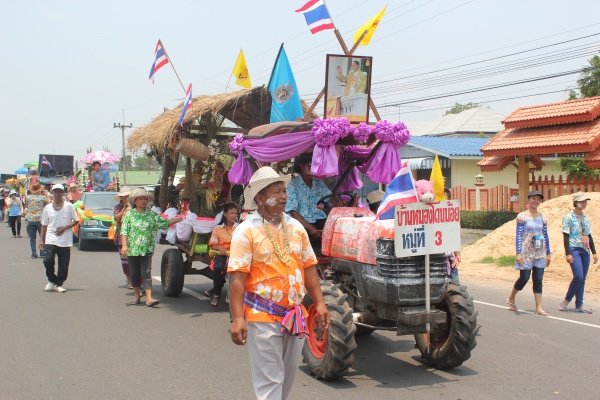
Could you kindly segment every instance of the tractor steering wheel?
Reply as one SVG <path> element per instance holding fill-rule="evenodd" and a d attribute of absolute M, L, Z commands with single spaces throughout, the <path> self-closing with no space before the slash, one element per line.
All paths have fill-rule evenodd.
<path fill-rule="evenodd" d="M 354 194 L 351 190 L 337 193 L 337 194 L 332 193 L 322 197 L 318 200 L 317 205 L 323 203 L 324 207 L 323 211 L 327 214 L 331 211 L 332 207 L 329 201 L 325 201 L 336 194 L 340 200 L 342 198 L 339 196 L 345 196 L 349 198 L 343 201 L 343 207 L 347 207 L 351 206 L 354 201 Z"/>

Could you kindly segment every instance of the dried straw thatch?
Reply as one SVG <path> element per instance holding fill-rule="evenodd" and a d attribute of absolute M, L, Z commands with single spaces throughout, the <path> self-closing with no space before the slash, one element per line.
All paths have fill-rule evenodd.
<path fill-rule="evenodd" d="M 256 126 L 269 123 L 271 98 L 267 88 L 263 86 L 250 89 L 244 89 L 234 92 L 207 96 L 203 95 L 193 98 L 192 106 L 186 113 L 184 120 L 184 126 L 188 126 L 199 119 L 206 122 L 224 117 L 243 129 L 248 130 Z M 137 149 L 147 146 L 155 150 L 161 150 L 175 142 L 177 133 L 183 132 L 179 126 L 178 121 L 183 103 L 157 116 L 148 124 L 135 130 L 128 140 L 128 148 Z M 309 108 L 303 102 L 303 107 L 305 111 Z M 311 117 L 316 118 L 314 112 Z"/>

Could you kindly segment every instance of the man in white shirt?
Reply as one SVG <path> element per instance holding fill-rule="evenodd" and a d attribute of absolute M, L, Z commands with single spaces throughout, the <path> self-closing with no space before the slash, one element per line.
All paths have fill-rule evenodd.
<path fill-rule="evenodd" d="M 78 220 L 73 205 L 64 199 L 64 187 L 60 184 L 56 184 L 52 187 L 53 201 L 44 208 L 41 221 L 42 227 L 40 249 L 44 250 L 46 254 L 43 261 L 46 271 L 48 282 L 45 288 L 46 291 L 67 292 L 62 286 L 67 278 L 70 258 L 70 249 L 73 244 L 73 237 L 72 228 L 78 224 Z M 58 270 L 55 274 L 55 256 L 58 256 Z"/>

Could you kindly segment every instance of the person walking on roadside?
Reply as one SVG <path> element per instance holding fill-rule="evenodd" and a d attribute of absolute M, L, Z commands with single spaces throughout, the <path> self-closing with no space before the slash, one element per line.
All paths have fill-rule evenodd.
<path fill-rule="evenodd" d="M 131 280 L 134 292 L 134 300 L 126 305 L 136 305 L 141 303 L 140 287 L 143 283 L 146 297 L 146 306 L 153 307 L 159 304 L 159 300 L 152 298 L 152 285 L 151 262 L 155 244 L 156 235 L 159 229 L 167 229 L 169 225 L 179 222 L 183 219 L 179 217 L 168 220 L 153 212 L 148 207 L 148 194 L 145 189 L 137 188 L 130 193 L 129 198 L 132 208 L 122 219 L 121 232 L 121 255 L 127 256 Z"/>
<path fill-rule="evenodd" d="M 128 259 L 126 255 L 121 254 L 122 242 L 121 233 L 122 221 L 127 212 L 131 210 L 128 199 L 129 198 L 130 190 L 123 187 L 120 192 L 114 198 L 119 201 L 115 206 L 113 212 L 116 226 L 115 231 L 114 242 L 117 247 L 123 272 L 125 274 L 127 282 L 127 286 L 129 289 L 133 289 L 131 282 L 130 272 L 129 270 Z"/>
<path fill-rule="evenodd" d="M 549 266 L 551 261 L 551 256 L 550 245 L 547 228 L 547 221 L 545 215 L 538 211 L 538 207 L 542 202 L 544 198 L 541 192 L 533 190 L 528 193 L 528 209 L 518 214 L 516 220 L 517 224 L 516 231 L 516 257 L 515 268 L 520 271 L 519 279 L 515 282 L 507 302 L 509 311 L 517 311 L 518 309 L 515 302 L 515 298 L 518 292 L 522 290 L 532 275 L 534 296 L 536 308 L 535 313 L 542 316 L 547 316 L 550 314 L 542 308 L 542 281 L 545 268 Z"/>
<path fill-rule="evenodd" d="M 9 194 L 9 198 L 7 202 L 9 223 L 13 236 L 13 238 L 21 238 L 21 217 L 24 209 L 22 200 L 19 195 L 16 191 L 12 190 Z"/>
<path fill-rule="evenodd" d="M 328 328 L 330 319 L 329 313 L 323 299 L 316 267 L 317 260 L 310 244 L 308 235 L 301 223 L 284 213 L 287 199 L 285 186 L 289 178 L 280 176 L 271 167 L 262 167 L 255 172 L 244 192 L 246 203 L 245 209 L 257 209 L 233 232 L 228 269 L 230 276 L 230 308 L 232 319 L 230 331 L 232 341 L 239 346 L 248 343 L 253 386 L 257 399 L 274 400 L 286 399 L 290 393 L 307 331 L 306 318 L 307 314 L 302 304 L 306 291 L 310 294 L 316 313 L 316 321 L 325 332 Z"/>
<path fill-rule="evenodd" d="M 39 234 L 41 238 L 41 220 L 44 207 L 50 202 L 48 198 L 41 193 L 41 185 L 38 183 L 33 183 L 30 188 L 30 192 L 25 203 L 27 212 L 26 216 L 27 226 L 27 232 L 29 237 L 31 252 L 31 258 L 34 259 L 38 258 L 37 251 L 38 247 L 36 241 Z M 40 250 L 40 256 L 44 257 L 45 253 Z"/>
<path fill-rule="evenodd" d="M 211 250 L 219 252 L 213 259 L 214 266 L 213 275 L 213 287 L 204 291 L 204 295 L 211 298 L 211 306 L 216 307 L 219 305 L 222 289 L 225 283 L 227 265 L 233 232 L 238 225 L 237 221 L 238 215 L 238 211 L 237 204 L 233 203 L 225 203 L 223 207 L 223 216 L 219 225 L 214 228 L 208 244 Z"/>
<path fill-rule="evenodd" d="M 46 269 L 46 274 L 48 282 L 45 288 L 46 291 L 55 291 L 60 293 L 67 292 L 63 285 L 67 278 L 68 274 L 70 259 L 70 251 L 73 244 L 73 235 L 72 228 L 78 224 L 78 220 L 73 205 L 65 199 L 64 187 L 60 184 L 55 184 L 52 188 L 52 202 L 44 207 L 41 220 L 42 229 L 41 229 L 40 252 L 42 248 L 45 253 L 43 262 Z M 58 269 L 55 273 L 55 257 L 58 258 Z"/>
<path fill-rule="evenodd" d="M 590 222 L 584 211 L 587 206 L 587 201 L 591 199 L 586 193 L 578 192 L 572 195 L 573 205 L 573 210 L 563 217 L 562 228 L 566 260 L 570 265 L 573 276 L 564 299 L 558 306 L 559 311 L 565 311 L 574 296 L 576 300 L 575 307 L 576 312 L 591 314 L 593 310 L 584 306 L 584 298 L 585 282 L 590 263 L 590 250 L 595 264 L 599 262 L 592 236 Z"/>
<path fill-rule="evenodd" d="M 0 222 L 4 222 L 5 211 L 6 203 L 7 199 L 5 190 L 4 188 L 0 188 Z"/>

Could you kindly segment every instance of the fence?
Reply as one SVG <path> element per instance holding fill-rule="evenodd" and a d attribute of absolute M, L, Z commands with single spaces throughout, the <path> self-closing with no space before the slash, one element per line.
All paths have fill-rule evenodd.
<path fill-rule="evenodd" d="M 541 192 L 546 200 L 579 191 L 588 192 L 600 192 L 600 178 L 593 179 L 589 178 L 566 178 L 562 176 L 535 176 L 532 172 L 529 184 L 531 190 L 537 190 Z M 480 206 L 479 210 L 508 211 L 518 211 L 518 188 L 513 188 L 503 185 L 489 188 L 483 186 L 479 188 Z M 452 198 L 460 201 L 461 209 L 466 210 L 477 210 L 476 206 L 477 188 L 469 188 L 462 186 L 456 186 L 451 189 Z"/>

